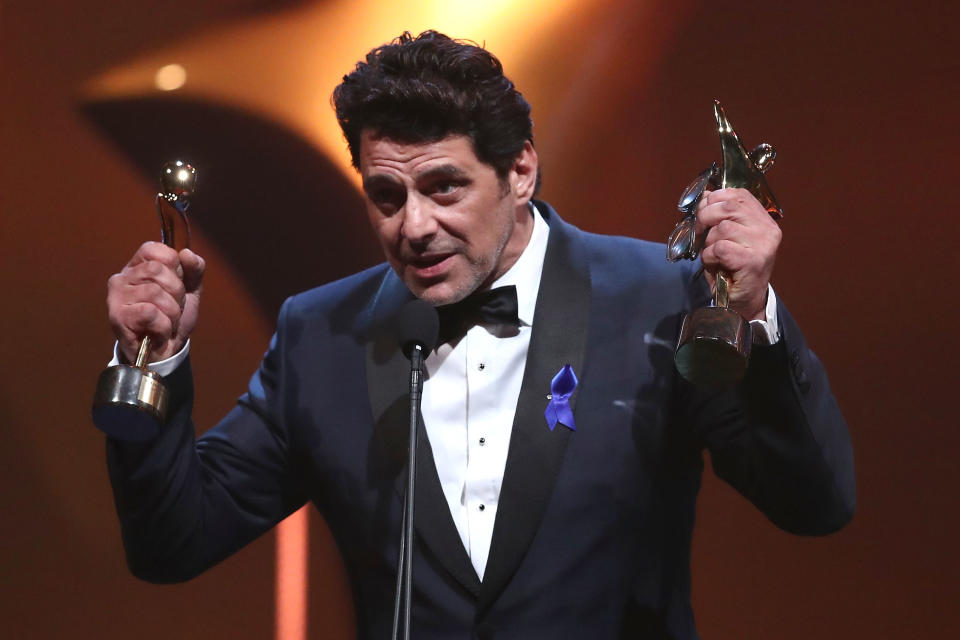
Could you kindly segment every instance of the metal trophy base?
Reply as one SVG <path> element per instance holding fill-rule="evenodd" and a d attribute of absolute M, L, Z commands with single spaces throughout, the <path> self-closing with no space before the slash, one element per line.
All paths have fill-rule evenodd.
<path fill-rule="evenodd" d="M 703 307 L 695 310 L 684 318 L 675 355 L 675 363 L 680 374 L 689 381 L 699 386 L 716 389 L 732 386 L 744 376 L 748 365 L 752 342 L 751 324 L 732 309 L 721 307 Z"/>
<path fill-rule="evenodd" d="M 95 426 L 112 438 L 132 442 L 146 442 L 156 437 L 165 419 L 168 405 L 168 392 L 159 375 L 152 371 L 135 366 L 117 365 L 108 368 L 102 372 L 99 378 L 93 402 L 92 416 Z"/>

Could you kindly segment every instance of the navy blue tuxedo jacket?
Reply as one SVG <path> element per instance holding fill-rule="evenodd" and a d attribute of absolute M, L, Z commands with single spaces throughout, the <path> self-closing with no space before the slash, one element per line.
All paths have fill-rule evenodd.
<path fill-rule="evenodd" d="M 537 204 L 550 226 L 549 241 L 485 577 L 481 584 L 461 543 L 442 492 L 426 433 L 420 433 L 414 573 L 414 637 L 428 639 L 697 638 L 690 606 L 690 545 L 704 449 L 709 450 L 714 469 L 783 529 L 803 534 L 827 533 L 844 525 L 854 509 L 853 461 L 848 434 L 823 370 L 783 305 L 777 309 L 783 338 L 776 346 L 755 348 L 745 381 L 729 392 L 704 393 L 685 383 L 674 371 L 672 353 L 683 315 L 709 299 L 704 279 L 693 280 L 693 265 L 667 264 L 663 245 L 586 233 L 562 221 L 547 204 Z M 191 419 L 192 385 L 188 362 L 167 378 L 173 395 L 172 417 L 157 440 L 142 446 L 108 441 L 108 460 L 129 564 L 135 575 L 156 582 L 187 580 L 232 553 L 310 500 L 328 522 L 343 555 L 353 587 L 359 637 L 372 640 L 389 637 L 405 470 L 408 363 L 396 345 L 391 322 L 411 294 L 385 264 L 288 299 L 280 313 L 277 332 L 245 395 L 221 423 L 195 441 Z M 572 399 L 576 431 L 561 425 L 549 431 L 544 415 L 551 379 L 564 364 L 571 364 L 580 381 Z"/>

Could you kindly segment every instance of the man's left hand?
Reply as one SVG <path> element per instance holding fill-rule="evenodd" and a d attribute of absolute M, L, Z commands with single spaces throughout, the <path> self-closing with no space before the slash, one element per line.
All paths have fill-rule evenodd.
<path fill-rule="evenodd" d="M 760 203 L 748 190 L 728 188 L 706 193 L 701 201 L 698 213 L 698 235 L 710 228 L 700 255 L 711 287 L 715 287 L 715 274 L 720 271 L 727 275 L 728 283 L 729 306 L 748 320 L 764 319 L 768 287 L 782 233 L 778 225 Z"/>

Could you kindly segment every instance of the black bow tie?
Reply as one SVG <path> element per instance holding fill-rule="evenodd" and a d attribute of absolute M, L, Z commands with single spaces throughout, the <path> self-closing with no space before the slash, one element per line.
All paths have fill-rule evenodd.
<path fill-rule="evenodd" d="M 440 323 L 438 342 L 442 344 L 462 335 L 471 327 L 478 323 L 520 325 L 516 287 L 511 285 L 472 294 L 460 302 L 437 307 Z"/>

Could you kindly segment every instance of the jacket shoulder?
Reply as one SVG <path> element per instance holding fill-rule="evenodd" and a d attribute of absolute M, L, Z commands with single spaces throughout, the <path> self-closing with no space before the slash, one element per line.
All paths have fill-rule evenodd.
<path fill-rule="evenodd" d="M 375 295 L 390 271 L 389 264 L 382 263 L 345 277 L 293 295 L 285 301 L 284 306 L 287 313 L 294 316 L 303 314 L 324 313 L 328 314 L 347 307 L 354 313 L 366 306 Z"/>
<path fill-rule="evenodd" d="M 696 278 L 699 262 L 669 262 L 666 258 L 666 246 L 662 243 L 622 236 L 605 235 L 582 231 L 575 228 L 581 236 L 588 258 L 593 286 L 613 294 L 624 294 L 641 290 L 647 293 L 657 295 L 660 300 L 680 299 L 700 294 L 701 285 L 705 286 L 705 279 Z"/>

